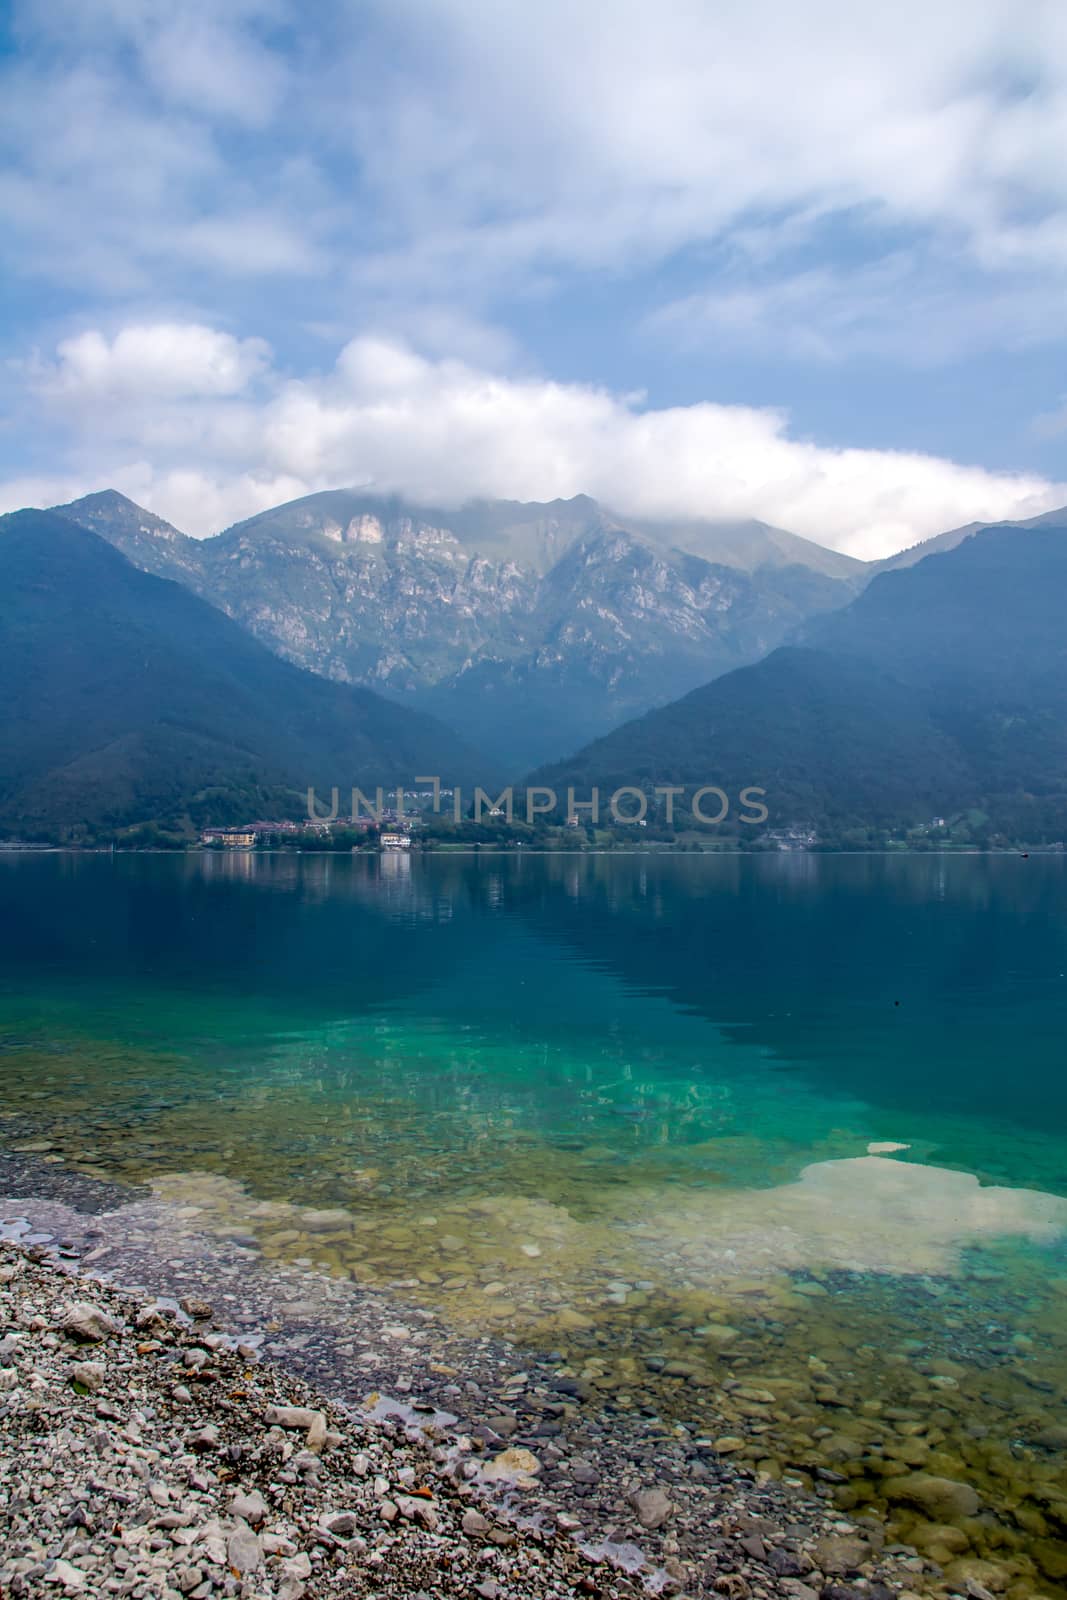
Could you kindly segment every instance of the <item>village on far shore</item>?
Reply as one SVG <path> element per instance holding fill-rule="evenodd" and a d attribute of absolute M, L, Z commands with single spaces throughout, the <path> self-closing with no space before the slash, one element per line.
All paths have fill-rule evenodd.
<path fill-rule="evenodd" d="M 291 820 L 261 821 L 229 827 L 206 827 L 200 833 L 200 844 L 205 847 L 238 850 L 250 850 L 260 847 L 270 848 L 288 843 L 330 838 L 337 827 L 366 834 L 368 844 L 374 840 L 383 848 L 400 849 L 411 847 L 413 826 L 417 825 L 416 820 L 408 817 L 399 823 L 393 814 L 378 821 L 373 818 L 345 819 L 341 822 L 309 819 L 299 823 Z"/>

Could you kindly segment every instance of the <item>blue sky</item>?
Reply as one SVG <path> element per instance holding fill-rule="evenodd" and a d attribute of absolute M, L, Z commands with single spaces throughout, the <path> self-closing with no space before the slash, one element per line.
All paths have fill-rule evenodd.
<path fill-rule="evenodd" d="M 1028 515 L 1067 501 L 1067 161 L 1067 9 L 1057 0 L 949 0 L 860 9 L 844 0 L 613 0 L 389 1 L 55 0 L 4 7 L 0 54 L 0 259 L 5 281 L 0 380 L 0 506 L 47 502 L 112 483 L 197 535 L 308 490 L 364 481 L 435 504 L 487 493 L 533 499 L 589 491 L 624 513 L 766 519 L 860 555 L 880 554 L 969 519 Z"/>

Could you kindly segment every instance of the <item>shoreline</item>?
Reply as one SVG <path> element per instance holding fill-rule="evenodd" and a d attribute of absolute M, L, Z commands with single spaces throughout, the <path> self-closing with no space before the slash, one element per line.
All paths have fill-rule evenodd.
<path fill-rule="evenodd" d="M 547 849 L 529 845 L 515 846 L 492 844 L 439 845 L 401 850 L 395 847 L 330 850 L 245 847 L 216 852 L 197 845 L 172 848 L 152 846 L 130 848 L 43 844 L 19 844 L 0 841 L 0 855 L 15 855 L 136 856 L 157 855 L 170 858 L 201 857 L 224 859 L 246 857 L 330 857 L 341 860 L 362 857 L 402 856 L 407 858 L 457 855 L 618 856 L 745 857 L 763 860 L 786 856 L 911 857 L 925 858 L 978 856 L 996 858 L 1067 857 L 1067 851 L 1060 844 L 1022 844 L 985 849 L 967 845 L 956 848 L 919 849 L 906 846 L 862 849 L 801 847 L 776 850 L 693 848 L 671 844 L 649 845 L 639 848 L 590 846 L 576 849 Z"/>
<path fill-rule="evenodd" d="M 82 1592 L 245 1597 L 477 1595 L 483 1600 L 531 1600 L 566 1595 L 786 1596 L 790 1600 L 891 1600 L 896 1590 L 928 1589 L 941 1574 L 909 1548 L 883 1553 L 876 1530 L 783 1483 L 760 1481 L 681 1429 L 600 1419 L 585 1388 L 504 1339 L 457 1337 L 425 1314 L 420 1327 L 395 1324 L 403 1303 L 389 1293 L 341 1290 L 335 1281 L 295 1269 L 279 1275 L 291 1315 L 281 1320 L 253 1296 L 261 1266 L 238 1244 L 230 1256 L 174 1257 L 175 1235 L 158 1216 L 159 1237 L 151 1242 L 152 1201 L 129 1200 L 126 1245 L 108 1228 L 122 1194 L 115 1185 L 93 1211 L 94 1181 L 81 1179 L 64 1202 L 27 1191 L 43 1173 L 24 1166 L 21 1183 L 6 1161 L 0 1184 L 3 1231 L 0 1294 L 5 1326 L 0 1428 L 15 1474 L 26 1470 L 19 1444 L 33 1415 L 40 1452 L 72 1430 L 90 1452 L 94 1435 L 107 1432 L 105 1455 L 151 1523 L 175 1501 L 218 1530 L 203 1539 L 260 1540 L 259 1565 L 238 1579 L 210 1560 L 191 1587 L 138 1588 L 108 1571 L 109 1588 L 52 1578 L 44 1562 L 110 1561 L 115 1538 L 99 1556 L 85 1556 L 81 1525 L 6 1527 L 4 1581 L 13 1596 Z M 274 1460 L 281 1441 L 264 1418 L 269 1404 L 322 1412 L 342 1441 L 319 1458 L 322 1481 L 294 1524 Z M 122 1384 L 82 1396 L 70 1388 L 69 1373 L 79 1354 L 58 1325 L 71 1300 L 94 1301 L 125 1326 L 88 1350 Z M 231 1491 L 261 1494 L 289 1531 L 236 1527 L 228 1505 Z M 173 1442 L 152 1466 L 147 1491 L 135 1465 L 164 1422 Z M 315 1296 L 341 1315 L 347 1339 L 326 1336 L 317 1322 Z M 432 1494 L 393 1513 L 410 1468 Z M 222 1445 L 186 1449 L 193 1432 L 218 1427 Z M 184 1538 L 161 1552 L 176 1573 L 189 1546 Z M 171 1313 L 141 1328 L 137 1317 L 159 1301 Z M 337 1512 L 349 1533 L 324 1532 L 320 1516 Z M 240 1454 L 216 1470 L 236 1426 Z M 36 1538 L 42 1550 L 11 1556 L 17 1543 Z M 378 1464 L 363 1477 L 351 1464 L 361 1454 Z M 297 1547 L 291 1554 L 265 1548 L 275 1536 Z M 244 1395 L 236 1409 L 223 1392 L 230 1382 Z M 197 1380 L 173 1384 L 177 1362 Z M 180 1301 L 210 1318 L 173 1314 Z M 101 1393 L 116 1415 L 97 1414 Z M 11 1559 L 33 1567 L 12 1574 Z M 175 1402 L 176 1386 L 195 1396 Z"/>

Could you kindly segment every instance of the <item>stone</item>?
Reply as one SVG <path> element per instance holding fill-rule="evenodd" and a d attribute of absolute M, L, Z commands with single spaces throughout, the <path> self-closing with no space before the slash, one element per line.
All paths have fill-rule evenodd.
<path fill-rule="evenodd" d="M 739 1330 L 731 1325 L 723 1324 L 710 1324 L 701 1329 L 702 1337 L 707 1341 L 722 1349 L 731 1344 L 740 1337 Z"/>
<path fill-rule="evenodd" d="M 282 1563 L 282 1581 L 278 1590 L 278 1600 L 301 1600 L 307 1592 L 307 1581 L 313 1572 L 310 1559 L 306 1552 L 301 1552 Z"/>
<path fill-rule="evenodd" d="M 238 1492 L 231 1503 L 230 1510 L 231 1515 L 257 1527 L 266 1519 L 268 1508 L 263 1496 L 257 1491 L 249 1493 Z"/>
<path fill-rule="evenodd" d="M 97 1362 L 82 1362 L 73 1364 L 70 1370 L 70 1380 L 72 1384 L 92 1393 L 98 1392 L 104 1382 L 106 1374 L 104 1364 Z"/>
<path fill-rule="evenodd" d="M 638 1490 L 630 1496 L 630 1503 L 634 1510 L 641 1526 L 651 1531 L 660 1528 L 672 1515 L 675 1509 L 673 1503 L 659 1487 Z"/>
<path fill-rule="evenodd" d="M 62 1559 L 56 1561 L 49 1572 L 45 1575 L 47 1583 L 62 1584 L 65 1591 L 69 1593 L 79 1593 L 85 1590 L 87 1579 L 85 1572 Z"/>
<path fill-rule="evenodd" d="M 928 1515 L 932 1521 L 944 1522 L 976 1516 L 980 1508 L 980 1500 L 973 1487 L 957 1480 L 924 1473 L 912 1473 L 901 1477 L 888 1479 L 883 1487 L 886 1497 L 890 1500 L 914 1506 Z"/>
<path fill-rule="evenodd" d="M 436 1530 L 439 1524 L 438 1514 L 430 1502 L 420 1497 L 396 1495 L 396 1504 L 400 1515 L 407 1520 L 418 1523 L 431 1532 Z"/>
<path fill-rule="evenodd" d="M 348 1538 L 354 1535 L 358 1530 L 359 1522 L 355 1513 L 351 1511 L 344 1511 L 335 1513 L 328 1513 L 323 1520 L 323 1524 L 330 1533 L 337 1537 Z"/>
<path fill-rule="evenodd" d="M 715 1578 L 714 1585 L 716 1592 L 725 1596 L 727 1600 L 747 1600 L 752 1591 L 745 1577 L 739 1573 L 724 1573 Z"/>
<path fill-rule="evenodd" d="M 189 1296 L 182 1299 L 179 1303 L 181 1310 L 188 1316 L 194 1320 L 210 1320 L 214 1314 L 214 1308 L 209 1302 L 194 1296 Z"/>
<path fill-rule="evenodd" d="M 505 1450 L 490 1460 L 482 1470 L 482 1477 L 489 1481 L 513 1481 L 518 1487 L 531 1487 L 535 1477 L 541 1470 L 541 1463 L 533 1453 L 523 1447 L 514 1447 Z"/>
<path fill-rule="evenodd" d="M 952 1562 L 945 1568 L 945 1577 L 954 1589 L 962 1590 L 974 1600 L 993 1600 L 993 1596 L 1004 1592 L 1014 1580 L 1011 1571 L 995 1562 L 973 1557 L 966 1557 Z"/>
<path fill-rule="evenodd" d="M 290 1430 L 306 1431 L 311 1428 L 314 1418 L 322 1414 L 308 1408 L 284 1406 L 271 1406 L 266 1409 L 264 1420 L 268 1426 L 275 1426 Z"/>
<path fill-rule="evenodd" d="M 64 1310 L 60 1323 L 62 1330 L 79 1341 L 90 1343 L 102 1342 L 120 1331 L 118 1322 L 101 1309 L 89 1302 L 74 1302 Z"/>
<path fill-rule="evenodd" d="M 308 1427 L 304 1448 L 319 1456 L 326 1445 L 328 1432 L 325 1415 L 322 1411 L 316 1411 L 311 1414 L 311 1421 Z"/>
<path fill-rule="evenodd" d="M 1044 1573 L 1056 1583 L 1062 1584 L 1067 1582 L 1067 1549 L 1061 1541 L 1051 1539 L 1041 1538 L 1033 1541 L 1030 1546 L 1030 1551 Z"/>
<path fill-rule="evenodd" d="M 872 1556 L 872 1547 L 867 1541 L 856 1535 L 829 1535 L 817 1540 L 812 1553 L 816 1564 L 827 1576 L 836 1576 L 854 1573 Z"/>
<path fill-rule="evenodd" d="M 864 1447 L 859 1440 L 842 1433 L 831 1433 L 821 1440 L 823 1453 L 830 1459 L 844 1462 L 861 1459 L 865 1453 Z"/>
<path fill-rule="evenodd" d="M 465 1512 L 462 1519 L 462 1531 L 469 1536 L 484 1536 L 488 1534 L 490 1527 L 488 1520 L 478 1511 L 473 1508 L 468 1508 Z"/>
<path fill-rule="evenodd" d="M 257 1570 L 263 1563 L 262 1548 L 258 1537 L 246 1523 L 239 1522 L 227 1539 L 226 1552 L 227 1563 L 232 1570 L 242 1575 Z"/>
<path fill-rule="evenodd" d="M 487 1417 L 485 1425 L 501 1438 L 508 1438 L 517 1431 L 518 1425 L 517 1417 L 505 1414 L 494 1414 Z"/>
<path fill-rule="evenodd" d="M 306 1230 L 314 1232 L 326 1232 L 350 1225 L 352 1219 L 349 1213 L 340 1209 L 322 1209 L 320 1210 L 307 1210 L 302 1215 L 301 1220 Z"/>
<path fill-rule="evenodd" d="M 767 1555 L 766 1564 L 778 1578 L 802 1578 L 813 1569 L 811 1560 L 804 1554 L 783 1549 L 771 1549 Z"/>
<path fill-rule="evenodd" d="M 963 1554 L 969 1547 L 968 1535 L 962 1530 L 950 1524 L 921 1523 L 911 1530 L 910 1541 L 922 1552 L 943 1566 L 954 1556 Z"/>

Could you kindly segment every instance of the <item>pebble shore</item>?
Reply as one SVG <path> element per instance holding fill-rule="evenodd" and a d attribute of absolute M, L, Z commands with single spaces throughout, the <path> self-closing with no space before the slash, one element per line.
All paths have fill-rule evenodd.
<path fill-rule="evenodd" d="M 883 1551 L 877 1529 L 849 1521 L 777 1484 L 759 1484 L 705 1450 L 681 1461 L 666 1451 L 663 1480 L 612 1467 L 609 1450 L 572 1461 L 578 1476 L 596 1480 L 598 1503 L 611 1521 L 592 1536 L 587 1499 L 576 1516 L 542 1492 L 566 1434 L 547 1438 L 539 1453 L 482 1425 L 450 1430 L 432 1405 L 346 1407 L 241 1339 L 204 1297 L 177 1302 L 132 1295 L 74 1270 L 44 1244 L 0 1243 L 0 1593 L 11 1598 L 74 1595 L 311 1600 L 335 1596 L 555 1600 L 560 1597 L 721 1596 L 728 1600 L 888 1600 L 922 1586 L 923 1562 L 910 1550 Z M 554 1402 L 563 1424 L 571 1407 L 563 1391 Z"/>

